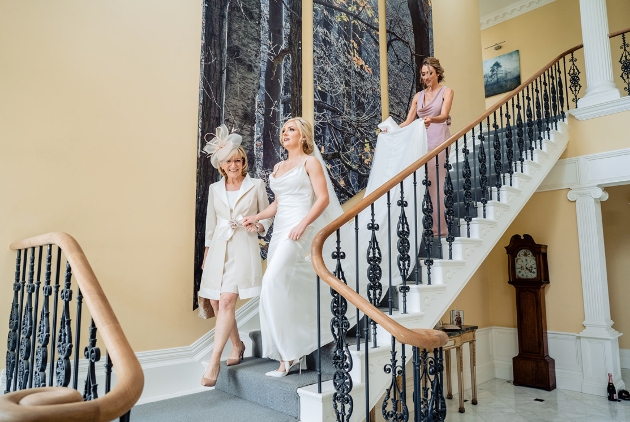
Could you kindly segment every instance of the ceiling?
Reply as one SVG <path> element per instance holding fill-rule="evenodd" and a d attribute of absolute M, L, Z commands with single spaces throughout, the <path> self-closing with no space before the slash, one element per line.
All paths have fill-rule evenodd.
<path fill-rule="evenodd" d="M 483 17 L 487 15 L 493 14 L 505 7 L 507 7 L 513 4 L 520 3 L 522 0 L 479 0 L 479 4 L 480 16 Z"/>

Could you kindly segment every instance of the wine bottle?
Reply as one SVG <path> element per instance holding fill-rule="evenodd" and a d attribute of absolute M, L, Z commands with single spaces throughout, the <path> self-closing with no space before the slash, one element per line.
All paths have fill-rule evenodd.
<path fill-rule="evenodd" d="M 616 389 L 613 383 L 612 373 L 608 373 L 608 374 L 607 397 L 609 401 L 617 401 L 617 396 Z"/>

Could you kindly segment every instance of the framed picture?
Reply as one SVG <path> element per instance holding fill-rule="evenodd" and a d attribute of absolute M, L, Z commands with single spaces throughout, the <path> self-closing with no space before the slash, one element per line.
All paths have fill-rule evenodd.
<path fill-rule="evenodd" d="M 519 50 L 518 50 L 484 61 L 483 64 L 485 96 L 486 98 L 511 91 L 521 84 Z"/>
<path fill-rule="evenodd" d="M 461 326 L 464 325 L 464 311 L 462 310 L 451 310 L 450 313 L 450 321 L 451 325 Z"/>

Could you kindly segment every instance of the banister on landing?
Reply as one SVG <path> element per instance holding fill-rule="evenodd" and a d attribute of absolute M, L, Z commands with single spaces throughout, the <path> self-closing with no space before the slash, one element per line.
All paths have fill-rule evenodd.
<path fill-rule="evenodd" d="M 0 397 L 0 421 L 110 421 L 116 419 L 129 420 L 129 412 L 142 393 L 144 382 L 143 371 L 93 271 L 80 246 L 72 236 L 64 233 L 51 233 L 13 242 L 9 247 L 17 252 L 15 280 L 13 290 L 7 360 L 7 377 L 6 394 Z M 80 342 L 82 312 L 88 310 L 92 319 L 89 329 L 89 339 Z M 96 382 L 97 370 L 95 364 L 105 358 L 105 385 L 100 388 Z M 87 375 L 79 371 L 79 354 L 84 355 L 87 365 Z M 97 329 L 107 351 L 102 354 L 96 343 Z M 65 276 L 61 275 L 62 251 L 66 262 Z M 74 294 L 76 294 L 76 309 L 69 308 Z M 111 388 L 112 366 L 116 374 L 116 381 Z M 57 249 L 55 265 L 53 269 L 53 249 Z M 78 284 L 72 291 L 72 275 Z M 44 274 L 42 279 L 42 261 L 45 257 Z M 87 310 L 81 305 L 84 300 Z M 86 377 L 79 382 L 79 376 Z"/>

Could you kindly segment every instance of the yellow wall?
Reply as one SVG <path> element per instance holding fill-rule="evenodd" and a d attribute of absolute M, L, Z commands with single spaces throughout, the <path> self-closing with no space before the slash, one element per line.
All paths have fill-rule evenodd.
<path fill-rule="evenodd" d="M 526 80 L 561 53 L 577 45 L 582 43 L 579 2 L 575 0 L 557 0 L 544 6 L 481 31 L 481 36 L 483 51 L 483 61 L 519 49 L 522 82 Z M 630 2 L 626 0 L 607 0 L 607 7 L 609 26 L 609 32 L 613 32 L 630 27 Z M 619 54 L 620 37 L 611 41 L 611 53 L 613 57 L 613 69 L 617 86 L 622 89 L 620 74 Z M 586 87 L 586 80 L 583 56 L 582 51 L 577 51 L 578 66 L 582 73 L 582 96 Z M 486 107 L 493 105 L 505 94 L 501 94 L 486 99 Z M 505 40 L 501 50 L 488 49 L 484 48 Z"/>
<path fill-rule="evenodd" d="M 566 149 L 561 158 L 568 158 L 622 149 L 630 147 L 630 135 L 628 131 L 630 116 L 630 110 L 622 113 L 618 113 L 594 119 L 580 121 L 571 116 L 569 117 L 570 131 L 570 141 Z"/>
<path fill-rule="evenodd" d="M 478 0 L 441 0 L 432 2 L 433 9 L 434 43 L 434 54 L 440 61 L 445 70 L 445 79 L 444 84 L 452 88 L 455 92 L 451 114 L 452 118 L 451 134 L 455 132 L 468 124 L 475 118 L 485 111 L 484 102 L 483 71 L 481 59 L 481 32 L 479 24 L 479 13 Z"/>
<path fill-rule="evenodd" d="M 66 231 L 80 242 L 136 351 L 188 345 L 205 333 L 212 323 L 199 319 L 191 309 L 194 218 L 201 5 L 199 1 L 113 1 L 105 2 L 0 2 L 0 215 L 0 270 L 3 282 L 0 286 L 0 315 L 7 315 L 15 255 L 6 248 L 11 241 L 52 231 Z M 6 342 L 0 342 L 0 354 L 4 357 Z"/>
<path fill-rule="evenodd" d="M 506 247 L 514 234 L 530 234 L 537 243 L 548 245 L 548 257 L 550 276 L 550 284 L 546 287 L 547 321 L 549 330 L 576 333 L 581 331 L 584 318 L 579 255 L 577 240 L 577 222 L 574 203 L 567 199 L 567 190 L 535 193 L 501 238 L 456 300 L 451 308 L 464 310 L 467 325 L 516 327 L 515 288 L 508 284 Z"/>
<path fill-rule="evenodd" d="M 627 303 L 630 296 L 630 285 L 629 281 L 630 267 L 630 226 L 627 221 L 630 214 L 630 185 L 605 188 L 609 195 L 609 199 L 601 204 L 608 279 L 611 315 L 616 330 L 625 334 L 619 338 L 619 346 L 626 349 L 630 348 L 630 308 Z"/>

